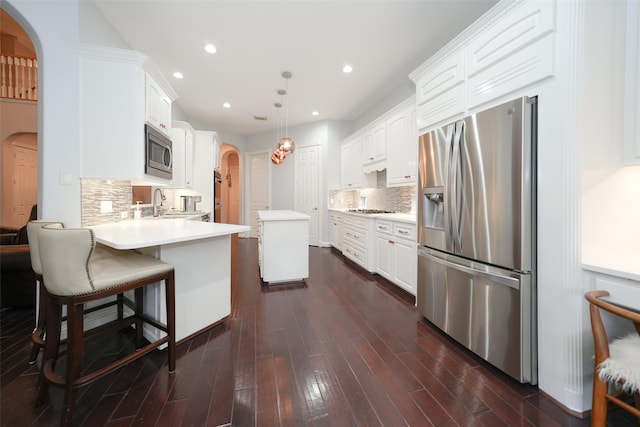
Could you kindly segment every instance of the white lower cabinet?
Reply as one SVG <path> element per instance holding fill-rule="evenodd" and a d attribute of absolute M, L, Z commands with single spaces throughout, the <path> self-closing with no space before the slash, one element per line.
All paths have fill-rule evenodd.
<path fill-rule="evenodd" d="M 330 230 L 330 242 L 333 247 L 341 251 L 342 251 L 343 220 L 341 213 L 335 212 L 329 212 Z"/>
<path fill-rule="evenodd" d="M 375 247 L 371 248 L 375 233 L 375 219 L 361 216 L 354 214 L 343 214 L 342 254 L 370 272 L 375 273 Z"/>
<path fill-rule="evenodd" d="M 416 295 L 417 273 L 417 260 L 416 227 L 414 224 L 384 220 L 376 220 L 376 233 L 375 237 L 376 245 L 376 272 L 413 295 Z"/>

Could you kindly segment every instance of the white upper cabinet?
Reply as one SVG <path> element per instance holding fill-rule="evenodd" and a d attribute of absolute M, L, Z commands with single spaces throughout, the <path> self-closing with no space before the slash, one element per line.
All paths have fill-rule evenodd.
<path fill-rule="evenodd" d="M 499 2 L 491 12 L 495 18 L 478 20 L 409 75 L 416 84 L 417 114 L 417 126 L 420 135 L 437 125 L 453 120 L 509 94 L 514 94 L 543 80 L 553 76 L 554 58 L 555 1 L 520 1 L 516 2 Z"/>
<path fill-rule="evenodd" d="M 221 146 L 222 142 L 220 141 L 218 136 L 216 132 L 216 134 L 214 140 L 214 155 L 213 164 L 214 170 L 219 171 L 221 167 Z"/>
<path fill-rule="evenodd" d="M 363 136 L 362 149 L 362 161 L 363 165 L 368 165 L 374 163 L 380 162 L 386 158 L 387 150 L 386 122 L 382 121 L 371 126 L 366 130 Z M 384 165 L 377 168 L 380 169 L 384 169 Z"/>
<path fill-rule="evenodd" d="M 171 187 L 182 188 L 192 188 L 194 177 L 194 159 L 193 155 L 194 141 L 194 130 L 187 122 L 173 122 L 171 130 L 173 169 L 173 175 L 171 183 Z"/>
<path fill-rule="evenodd" d="M 146 81 L 145 91 L 146 99 L 146 121 L 151 124 L 157 129 L 166 135 L 171 136 L 171 107 L 172 101 L 163 90 L 149 74 L 146 74 Z"/>
<path fill-rule="evenodd" d="M 76 47 L 79 64 L 79 134 L 83 144 L 81 177 L 130 180 L 137 183 L 168 184 L 171 180 L 145 175 L 145 144 L 144 129 L 146 114 L 146 68 L 151 66 L 146 56 L 134 50 L 110 48 L 95 45 L 81 44 Z M 175 98 L 169 86 L 163 93 L 170 93 Z"/>
<path fill-rule="evenodd" d="M 341 178 L 342 188 L 346 189 L 355 188 L 360 188 L 362 185 L 363 172 L 362 163 L 362 136 L 358 136 L 344 142 L 341 148 Z"/>
<path fill-rule="evenodd" d="M 355 133 L 344 141 L 341 150 L 341 179 L 343 189 L 377 186 L 377 174 L 371 172 L 387 170 L 387 185 L 397 185 L 410 184 L 416 182 L 417 176 L 417 143 L 415 105 L 415 97 L 412 96 L 388 111 L 373 122 Z"/>
<path fill-rule="evenodd" d="M 418 106 L 417 114 L 418 128 L 423 128 L 429 124 L 445 120 L 465 111 L 465 61 L 464 50 L 452 54 L 433 66 L 425 75 L 416 82 L 416 102 Z"/>
<path fill-rule="evenodd" d="M 417 143 L 417 136 L 415 124 L 415 107 L 410 106 L 396 113 L 387 120 L 387 186 L 416 183 L 417 179 L 417 160 L 418 156 Z"/>
<path fill-rule="evenodd" d="M 467 94 L 468 108 L 471 108 L 544 79 L 553 75 L 553 52 L 554 8 L 543 2 L 527 2 L 512 11 L 508 19 L 497 20 L 483 32 L 471 40 L 466 48 Z"/>

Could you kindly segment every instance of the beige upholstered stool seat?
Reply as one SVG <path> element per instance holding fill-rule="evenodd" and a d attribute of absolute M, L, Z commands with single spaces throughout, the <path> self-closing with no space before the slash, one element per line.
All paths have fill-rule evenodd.
<path fill-rule="evenodd" d="M 55 283 L 48 287 L 48 291 L 60 296 L 69 295 L 84 295 L 136 281 L 149 276 L 162 274 L 172 270 L 173 266 L 146 255 L 142 255 L 130 250 L 120 251 L 102 249 L 95 251 L 85 271 L 77 271 L 76 280 L 69 280 L 61 283 L 62 287 L 56 287 Z M 72 270 L 72 263 L 66 263 L 74 256 L 68 254 L 60 256 L 53 264 L 51 268 L 58 270 L 60 274 L 70 274 Z"/>
<path fill-rule="evenodd" d="M 39 235 L 39 229 L 46 225 L 55 224 L 60 227 L 64 227 L 61 222 L 50 220 L 32 220 L 27 225 L 27 233 L 29 242 L 30 256 L 32 268 L 35 274 L 38 285 L 38 312 L 36 322 L 36 326 L 32 333 L 32 350 L 28 362 L 31 364 L 35 363 L 39 349 L 44 346 L 44 336 L 46 320 L 46 289 L 43 283 L 42 270 L 40 259 L 38 239 Z"/>
<path fill-rule="evenodd" d="M 49 384 L 65 386 L 65 395 L 60 425 L 71 425 L 78 388 L 98 379 L 166 344 L 168 348 L 168 369 L 171 374 L 175 369 L 175 287 L 173 266 L 155 258 L 130 251 L 120 251 L 96 245 L 92 229 L 64 229 L 58 224 L 50 224 L 40 228 L 38 233 L 39 253 L 47 296 L 46 335 L 42 372 L 44 379 L 40 388 L 39 403 L 47 394 Z M 126 327 L 135 325 L 136 351 L 109 363 L 105 366 L 96 368 L 91 364 L 93 371 L 84 373 L 82 366 L 84 339 L 93 334 Z M 143 313 L 143 287 L 163 281 L 166 289 L 165 298 L 167 320 L 165 325 Z M 114 301 L 99 305 L 100 310 L 117 305 L 117 320 L 88 331 L 84 330 L 85 303 L 116 296 Z M 55 368 L 60 340 L 61 305 L 67 306 L 67 349 L 66 376 L 55 374 Z M 143 322 L 166 333 L 166 335 L 149 344 L 143 345 Z M 134 302 L 125 297 L 125 291 L 134 291 Z M 133 314 L 125 316 L 124 305 L 130 308 Z"/>

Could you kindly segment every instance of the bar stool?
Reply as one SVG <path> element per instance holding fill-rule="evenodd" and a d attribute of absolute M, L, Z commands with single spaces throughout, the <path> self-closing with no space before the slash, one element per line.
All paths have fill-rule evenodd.
<path fill-rule="evenodd" d="M 96 252 L 94 233 L 91 229 L 65 229 L 59 224 L 49 224 L 40 228 L 38 239 L 40 258 L 45 287 L 47 291 L 46 336 L 42 370 L 43 378 L 40 388 L 40 399 L 46 394 L 49 384 L 65 387 L 64 400 L 61 418 L 61 426 L 72 425 L 77 389 L 98 379 L 164 345 L 168 344 L 168 369 L 171 374 L 175 369 L 175 283 L 173 266 L 155 258 L 130 251 L 104 250 Z M 85 337 L 127 327 L 135 324 L 136 332 L 136 351 L 91 372 L 82 372 L 82 358 Z M 134 301 L 119 296 L 113 304 L 123 300 L 134 313 L 88 331 L 84 331 L 84 305 L 88 302 L 123 293 L 130 290 L 134 292 Z M 165 282 L 167 321 L 165 325 L 143 314 L 143 287 L 161 281 Z M 66 376 L 60 376 L 54 372 L 59 350 L 61 326 L 61 305 L 67 306 L 67 353 Z M 143 322 L 167 333 L 164 337 L 146 345 L 142 345 Z"/>
<path fill-rule="evenodd" d="M 586 293 L 585 297 L 590 303 L 590 317 L 595 349 L 595 367 L 593 387 L 591 422 L 592 427 L 605 427 L 607 418 L 608 404 L 612 403 L 624 409 L 637 417 L 640 425 L 640 312 L 629 309 L 600 299 L 609 295 L 608 291 L 594 290 Z M 631 333 L 624 337 L 616 339 L 609 343 L 606 330 L 602 321 L 600 310 L 604 310 L 633 322 L 637 333 Z M 633 407 L 622 399 L 624 392 L 634 396 L 637 407 Z M 609 393 L 609 383 L 619 385 L 618 391 Z"/>
<path fill-rule="evenodd" d="M 36 322 L 36 326 L 33 331 L 31 336 L 32 340 L 32 347 L 28 363 L 34 365 L 39 351 L 44 345 L 44 340 L 46 313 L 46 289 L 43 283 L 42 270 L 40 259 L 38 240 L 38 233 L 41 227 L 51 224 L 59 224 L 60 227 L 64 227 L 62 223 L 50 220 L 32 220 L 27 225 L 27 232 L 29 244 L 31 263 L 38 285 L 38 312 Z"/>

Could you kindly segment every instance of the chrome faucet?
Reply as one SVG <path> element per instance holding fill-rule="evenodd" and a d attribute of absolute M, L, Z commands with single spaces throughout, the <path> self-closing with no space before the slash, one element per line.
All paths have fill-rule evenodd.
<path fill-rule="evenodd" d="M 160 214 L 160 208 L 162 205 L 162 201 L 166 200 L 166 196 L 165 196 L 160 188 L 156 188 L 154 192 L 153 199 L 153 217 L 158 217 Z M 156 197 L 159 192 L 161 198 L 160 205 L 157 204 L 157 202 Z"/>

